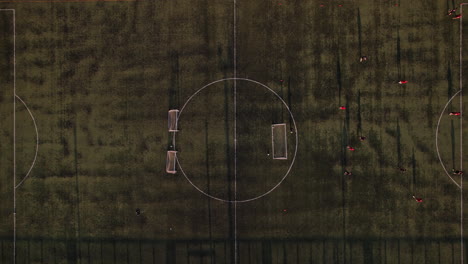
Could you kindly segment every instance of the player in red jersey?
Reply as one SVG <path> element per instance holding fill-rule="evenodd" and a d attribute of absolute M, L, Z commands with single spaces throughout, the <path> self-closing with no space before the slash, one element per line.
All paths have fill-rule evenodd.
<path fill-rule="evenodd" d="M 448 10 L 448 15 L 450 16 L 455 13 L 457 9 L 456 8 Z"/>

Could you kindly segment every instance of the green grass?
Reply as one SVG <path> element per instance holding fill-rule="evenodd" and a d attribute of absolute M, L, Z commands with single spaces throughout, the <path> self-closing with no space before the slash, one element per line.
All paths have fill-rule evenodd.
<path fill-rule="evenodd" d="M 291 173 L 279 187 L 261 199 L 237 205 L 237 236 L 239 240 L 239 263 L 366 263 L 459 263 L 460 192 L 442 171 L 435 150 L 435 130 L 441 109 L 459 88 L 459 23 L 446 17 L 446 3 L 421 1 L 401 2 L 356 0 L 337 7 L 338 3 L 307 1 L 237 1 L 237 76 L 259 81 L 274 90 L 289 104 L 297 123 L 299 143 L 297 157 Z M 234 206 L 207 198 L 192 187 L 180 172 L 172 176 L 165 173 L 165 157 L 171 141 L 167 128 L 167 110 L 181 107 L 190 95 L 208 83 L 233 76 L 232 2 L 175 0 L 113 3 L 2 3 L 1 8 L 16 8 L 16 32 L 17 92 L 34 114 L 39 130 L 39 156 L 30 178 L 17 189 L 17 263 L 115 263 L 200 263 L 194 249 L 214 250 L 217 263 L 232 263 L 234 231 Z M 233 81 L 226 81 L 209 87 L 193 99 L 182 114 L 176 144 L 180 161 L 191 180 L 204 191 L 223 199 L 247 199 L 268 191 L 281 179 L 290 161 L 271 160 L 266 154 L 271 146 L 271 124 L 285 122 L 291 129 L 291 121 L 280 101 L 258 85 L 237 81 L 237 109 L 238 167 L 234 174 L 234 139 Z M 1 262 L 10 263 L 13 231 L 13 132 L 12 13 L 2 12 L 0 16 L 0 182 L 0 210 Z M 34 156 L 35 136 L 33 124 L 25 108 L 16 102 L 17 183 L 24 177 Z M 460 117 L 443 116 L 439 133 L 441 155 L 447 168 L 460 165 Z M 288 156 L 292 157 L 295 134 L 288 134 Z M 460 111 L 457 96 L 448 111 Z M 414 194 L 425 200 L 419 205 L 410 197 Z M 368 55 L 369 61 L 359 64 L 359 55 Z M 353 171 L 353 176 L 343 178 L 344 169 Z M 133 213 L 137 207 L 144 211 L 140 218 Z M 396 84 L 402 78 L 410 82 L 403 86 Z M 407 173 L 399 173 L 397 166 L 406 167 Z M 356 152 L 347 151 L 346 145 L 355 146 Z M 359 135 L 367 136 L 367 141 L 359 142 Z M 347 111 L 337 110 L 341 105 L 347 105 Z M 202 257 L 202 263 L 210 263 L 208 257 Z"/>

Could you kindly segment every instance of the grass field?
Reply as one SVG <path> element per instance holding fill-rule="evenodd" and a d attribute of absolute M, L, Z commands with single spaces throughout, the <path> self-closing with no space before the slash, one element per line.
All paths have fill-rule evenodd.
<path fill-rule="evenodd" d="M 0 29 L 0 263 L 217 263 L 247 264 L 297 263 L 412 263 L 443 264 L 468 263 L 468 247 L 461 248 L 461 222 L 468 226 L 460 190 L 446 175 L 440 163 L 434 139 L 442 109 L 467 81 L 467 57 L 459 53 L 468 54 L 468 19 L 452 20 L 446 10 L 460 5 L 461 1 L 349 0 L 306 1 L 292 0 L 150 0 L 133 2 L 105 2 L 101 1 L 1 3 Z M 442 115 L 438 130 L 439 153 L 446 170 L 466 168 L 467 118 L 447 115 L 468 101 L 458 93 Z M 271 159 L 271 124 L 287 123 L 288 160 Z M 167 111 L 184 107 L 174 141 L 167 128 Z M 172 175 L 165 172 L 166 150 L 177 150 L 178 160 L 183 169 Z M 39 136 L 36 161 L 36 123 Z M 368 56 L 368 60 L 360 64 L 359 57 Z M 135 215 L 135 208 L 143 210 L 140 216 Z M 398 85 L 399 80 L 408 80 L 408 84 Z M 34 162 L 29 177 L 22 181 Z M 419 204 L 412 196 L 424 198 Z M 342 175 L 347 169 L 352 176 Z M 403 174 L 397 167 L 407 168 Z M 460 175 L 453 178 L 460 184 Z M 465 44 L 460 47 L 460 35 Z"/>

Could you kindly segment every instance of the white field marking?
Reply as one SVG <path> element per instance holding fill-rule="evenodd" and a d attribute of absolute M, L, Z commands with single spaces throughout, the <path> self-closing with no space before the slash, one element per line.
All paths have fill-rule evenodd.
<path fill-rule="evenodd" d="M 15 9 L 0 9 L 0 11 L 11 11 L 13 14 L 13 72 L 13 263 L 16 264 L 16 18 Z"/>
<path fill-rule="evenodd" d="M 218 201 L 224 202 L 237 203 L 241 203 L 253 201 L 263 197 L 269 194 L 281 185 L 289 174 L 293 166 L 295 161 L 298 148 L 298 132 L 294 116 L 291 111 L 289 107 L 283 99 L 273 90 L 264 84 L 257 81 L 246 78 L 234 78 L 226 78 L 214 81 L 204 86 L 191 95 L 181 108 L 179 113 L 179 117 L 182 115 L 183 111 L 187 105 L 195 96 L 208 87 L 214 84 L 225 81 L 237 79 L 236 80 L 248 81 L 254 83 L 263 87 L 268 90 L 272 93 L 281 101 L 288 111 L 291 117 L 293 124 L 295 133 L 295 137 L 296 141 L 294 153 L 291 163 L 288 169 L 282 179 L 272 188 L 268 191 L 256 197 L 244 200 L 239 200 L 235 201 L 223 199 L 216 197 L 205 192 L 198 187 L 188 178 L 183 169 L 177 157 L 177 162 L 182 173 L 189 183 L 197 190 L 204 195 Z"/>
<path fill-rule="evenodd" d="M 461 92 L 459 91 L 452 96 L 443 109 L 440 116 L 437 124 L 436 133 L 436 149 L 439 160 L 446 174 L 458 188 L 461 188 L 461 185 L 456 182 L 450 175 L 444 165 L 440 155 L 438 144 L 438 133 L 441 119 L 449 103 Z"/>
<path fill-rule="evenodd" d="M 459 171 L 463 171 L 463 79 L 463 67 L 462 69 L 463 63 L 462 58 L 463 36 L 463 6 L 468 3 L 460 3 L 460 16 L 461 14 L 460 23 L 460 28 L 459 32 L 460 36 L 460 60 L 459 64 L 460 70 L 459 68 L 460 80 L 460 99 L 459 103 L 460 111 L 460 167 Z M 460 254 L 461 258 L 461 264 L 465 263 L 464 262 L 464 251 L 463 230 L 463 174 L 460 175 L 460 236 L 461 250 Z"/>
<path fill-rule="evenodd" d="M 14 257 L 13 263 L 15 264 L 16 262 L 16 25 L 15 10 L 13 10 L 13 16 L 14 46 L 14 99 L 14 151 L 14 247 L 13 245 L 14 254 L 13 259 Z"/>
<path fill-rule="evenodd" d="M 237 27 L 237 23 L 236 0 L 233 0 L 233 59 L 234 95 L 234 241 L 234 263 L 236 264 L 238 263 L 237 254 L 238 256 L 237 225 L 237 86 L 237 82 L 235 78 L 237 77 L 237 50 L 236 43 L 237 39 L 236 35 Z"/>
<path fill-rule="evenodd" d="M 38 153 L 39 145 L 39 135 L 37 126 L 36 121 L 32 113 L 24 101 L 17 95 L 16 94 L 16 98 L 24 105 L 32 119 L 35 128 L 36 136 L 36 147 L 34 159 L 28 171 L 25 176 L 15 187 L 16 188 L 18 188 L 29 176 L 36 162 L 37 157 Z"/>

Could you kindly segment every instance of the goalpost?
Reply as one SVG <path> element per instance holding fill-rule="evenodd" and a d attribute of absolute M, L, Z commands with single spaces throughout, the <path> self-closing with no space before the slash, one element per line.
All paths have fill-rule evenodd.
<path fill-rule="evenodd" d="M 177 109 L 173 110 L 169 110 L 168 113 L 168 128 L 169 132 L 177 132 L 178 130 L 178 118 L 179 110 L 175 110 Z"/>
<path fill-rule="evenodd" d="M 177 172 L 176 167 L 176 155 L 177 151 L 167 151 L 166 168 L 166 172 L 171 174 L 175 174 Z"/>
<path fill-rule="evenodd" d="M 286 160 L 287 158 L 287 138 L 286 125 L 287 124 L 284 123 L 280 124 L 273 124 L 272 127 L 272 155 L 273 159 L 279 159 Z"/>
<path fill-rule="evenodd" d="M 172 140 L 174 141 L 172 143 L 175 147 L 175 133 L 178 132 L 178 120 L 179 110 L 175 109 L 168 111 L 168 131 L 174 133 L 173 136 Z M 177 159 L 176 155 L 177 151 L 173 150 L 169 150 L 171 151 L 167 151 L 166 166 L 166 172 L 171 174 L 175 174 L 177 173 L 176 166 L 176 159 Z"/>

